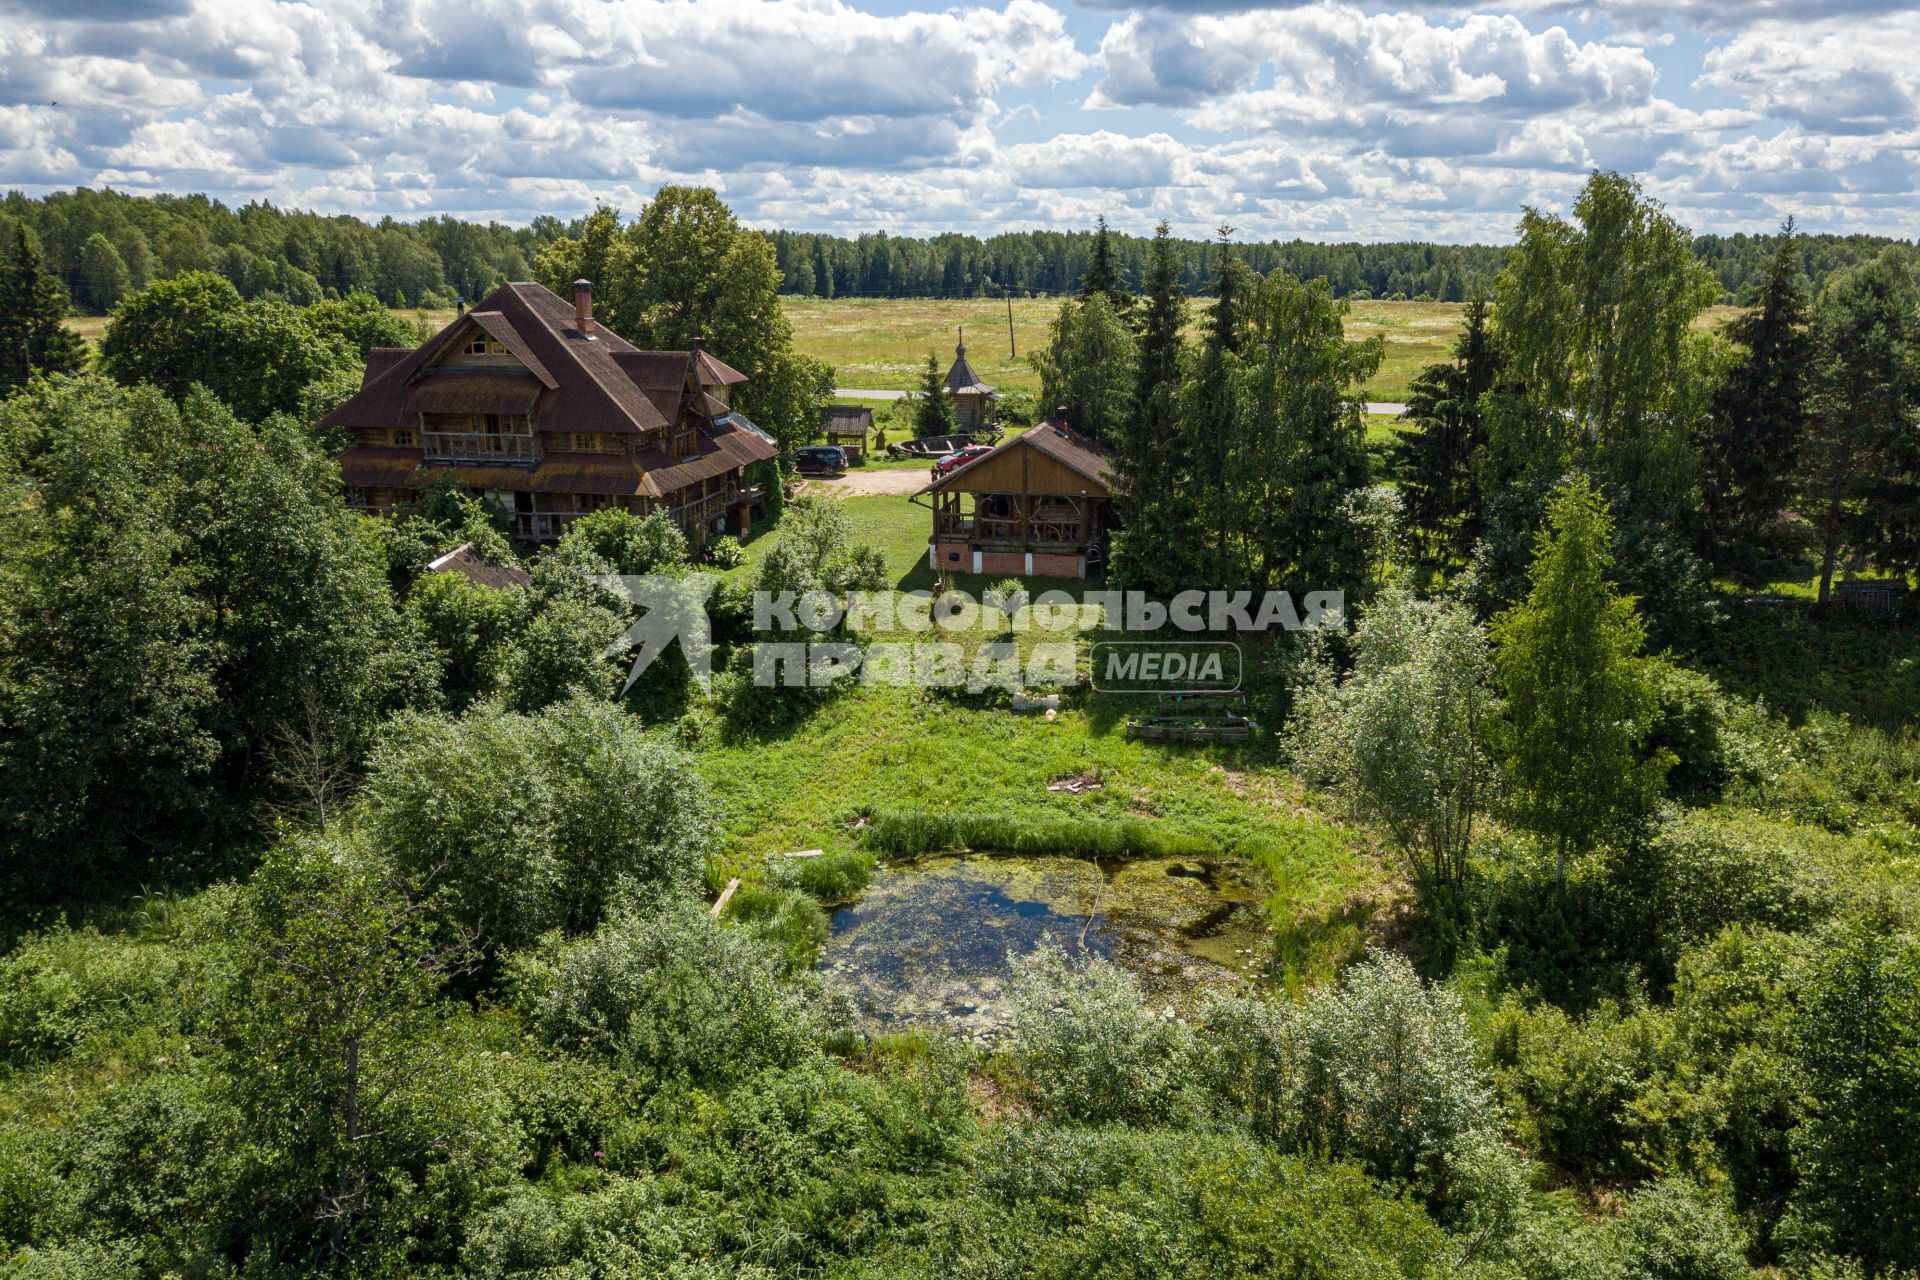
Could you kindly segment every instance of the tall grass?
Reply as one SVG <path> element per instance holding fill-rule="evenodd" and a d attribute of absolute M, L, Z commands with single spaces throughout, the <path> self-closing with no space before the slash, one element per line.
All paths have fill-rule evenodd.
<path fill-rule="evenodd" d="M 868 847 L 887 856 L 908 856 L 952 850 L 982 850 L 1030 856 L 1062 856 L 1096 860 L 1167 857 L 1208 858 L 1226 853 L 1217 840 L 1174 830 L 1152 820 L 1080 818 L 1034 813 L 967 813 L 921 809 L 879 809 L 871 811 L 863 836 Z"/>

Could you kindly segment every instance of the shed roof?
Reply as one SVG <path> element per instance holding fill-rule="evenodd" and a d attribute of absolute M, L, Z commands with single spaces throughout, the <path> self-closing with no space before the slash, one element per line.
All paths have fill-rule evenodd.
<path fill-rule="evenodd" d="M 530 586 L 532 580 L 530 574 L 516 566 L 498 564 L 480 555 L 469 541 L 428 563 L 427 571 L 437 573 L 457 573 L 483 586 L 495 589 Z"/>

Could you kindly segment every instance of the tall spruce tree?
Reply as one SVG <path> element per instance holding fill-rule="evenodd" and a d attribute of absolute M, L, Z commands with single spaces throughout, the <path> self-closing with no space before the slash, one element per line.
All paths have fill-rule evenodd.
<path fill-rule="evenodd" d="M 1710 563 L 1727 570 L 1750 571 L 1761 561 L 1783 553 L 1779 516 L 1792 505 L 1797 470 L 1807 430 L 1805 374 L 1813 355 L 1807 300 L 1799 267 L 1799 244 L 1790 218 L 1776 241 L 1755 308 L 1729 323 L 1722 332 L 1741 348 L 1716 389 L 1701 438 L 1702 479 L 1701 550 Z"/>
<path fill-rule="evenodd" d="M 941 371 L 937 357 L 929 352 L 922 374 L 920 390 L 914 399 L 914 428 L 916 437 L 924 438 L 952 434 L 955 428 L 953 401 L 946 393 L 944 376 Z"/>
<path fill-rule="evenodd" d="M 1230 437 L 1221 496 L 1232 586 L 1285 586 L 1298 591 L 1340 590 L 1356 596 L 1370 580 L 1368 531 L 1354 517 L 1352 501 L 1369 481 L 1361 387 L 1378 370 L 1384 340 L 1350 341 L 1343 334 L 1347 303 L 1334 299 L 1325 280 L 1304 282 L 1283 271 L 1266 275 L 1245 297 L 1245 342 L 1241 355 L 1232 359 Z"/>
<path fill-rule="evenodd" d="M 1467 562 L 1480 527 L 1480 503 L 1474 468 L 1475 458 L 1486 437 L 1481 398 L 1498 380 L 1502 362 L 1489 325 L 1489 309 L 1485 299 L 1475 299 L 1465 309 L 1465 327 L 1456 341 L 1451 362 L 1427 366 L 1413 382 L 1399 436 L 1390 449 L 1391 462 L 1398 476 L 1407 526 L 1419 559 L 1426 568 L 1444 570 Z"/>
<path fill-rule="evenodd" d="M 1136 299 L 1123 281 L 1114 255 L 1110 230 L 1103 214 L 1097 220 L 1090 262 L 1081 280 L 1079 295 L 1083 300 L 1097 295 L 1104 296 L 1115 313 L 1123 318 L 1129 318 Z"/>
<path fill-rule="evenodd" d="M 24 225 L 16 222 L 6 258 L 0 265 L 0 388 L 11 389 L 22 385 L 35 373 L 74 373 L 85 365 L 85 352 L 78 337 L 64 324 L 71 306 L 66 293 L 55 276 L 42 269 L 39 255 Z"/>
<path fill-rule="evenodd" d="M 1187 302 L 1180 285 L 1180 252 L 1164 220 L 1157 226 L 1150 259 L 1142 321 L 1135 416 L 1121 437 L 1118 462 L 1125 490 L 1119 508 L 1126 527 L 1115 548 L 1114 573 L 1134 585 L 1165 592 L 1181 589 L 1196 568 L 1190 553 L 1203 537 L 1189 490 L 1191 467 L 1179 418 L 1183 328 L 1187 317 Z"/>
<path fill-rule="evenodd" d="M 1236 581 L 1229 559 L 1228 542 L 1236 514 L 1225 490 L 1234 436 L 1234 402 L 1232 381 L 1245 335 L 1241 299 L 1257 278 L 1232 249 L 1232 228 L 1224 224 L 1218 228 L 1218 266 L 1211 291 L 1214 299 L 1194 373 L 1182 393 L 1181 419 L 1191 463 L 1188 499 L 1203 531 L 1202 556 L 1209 587 L 1224 587 Z"/>
<path fill-rule="evenodd" d="M 1819 600 L 1826 603 L 1839 559 L 1847 551 L 1873 551 L 1891 568 L 1910 568 L 1919 555 L 1920 441 L 1914 424 L 1920 399 L 1920 308 L 1911 271 L 1904 259 L 1890 252 L 1872 263 L 1850 269 L 1830 279 L 1814 314 L 1814 357 L 1809 398 L 1810 424 L 1802 478 L 1804 510 L 1820 533 Z"/>

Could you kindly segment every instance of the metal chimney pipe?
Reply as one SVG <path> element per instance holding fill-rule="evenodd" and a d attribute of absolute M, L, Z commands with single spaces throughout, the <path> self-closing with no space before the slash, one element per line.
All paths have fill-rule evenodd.
<path fill-rule="evenodd" d="M 582 334 L 591 337 L 595 334 L 596 325 L 592 309 L 592 283 L 585 279 L 578 279 L 573 283 L 574 304 L 576 327 Z"/>

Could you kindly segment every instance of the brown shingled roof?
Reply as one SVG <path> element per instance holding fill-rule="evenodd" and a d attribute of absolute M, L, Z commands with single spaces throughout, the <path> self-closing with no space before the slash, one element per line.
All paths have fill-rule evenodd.
<path fill-rule="evenodd" d="M 530 414 L 544 389 L 535 378 L 519 371 L 488 370 L 447 370 L 422 380 L 405 389 L 402 400 L 403 408 L 409 413 Z"/>
<path fill-rule="evenodd" d="M 322 426 L 388 428 L 414 425 L 408 390 L 449 374 L 437 366 L 440 355 L 474 325 L 505 346 L 544 389 L 531 408 L 535 431 L 571 431 L 619 434 L 656 430 L 677 416 L 690 365 L 704 386 L 720 386 L 743 382 L 745 376 L 706 352 L 644 352 L 601 325 L 591 337 L 577 330 L 572 305 L 535 283 L 509 283 L 489 294 L 475 308 L 414 351 L 371 358 L 361 391 L 323 419 Z M 702 406 L 710 413 L 725 410 L 716 401 Z"/>
<path fill-rule="evenodd" d="M 1032 447 L 1046 454 L 1066 467 L 1096 483 L 1109 494 L 1116 490 L 1116 479 L 1110 450 L 1097 441 L 1073 431 L 1063 421 L 1047 421 L 1005 441 L 994 449 L 948 472 L 917 492 L 923 494 L 939 491 L 998 455 L 1019 447 Z"/>

